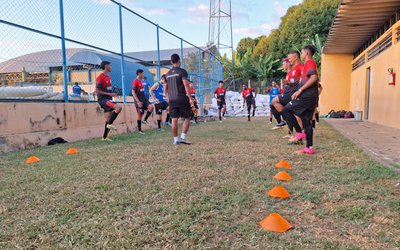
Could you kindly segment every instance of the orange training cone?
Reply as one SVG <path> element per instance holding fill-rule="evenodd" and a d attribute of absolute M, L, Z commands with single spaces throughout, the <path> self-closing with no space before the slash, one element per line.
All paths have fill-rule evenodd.
<path fill-rule="evenodd" d="M 276 186 L 268 192 L 268 195 L 275 198 L 286 198 L 290 197 L 290 196 L 289 192 L 283 187 L 281 186 Z"/>
<path fill-rule="evenodd" d="M 32 157 L 27 158 L 25 162 L 27 164 L 36 163 L 34 162 L 39 162 L 40 160 L 41 159 L 35 156 L 30 156 Z"/>
<path fill-rule="evenodd" d="M 288 181 L 292 180 L 292 177 L 286 172 L 284 171 L 282 171 L 280 172 L 274 176 L 275 179 L 283 181 Z"/>
<path fill-rule="evenodd" d="M 292 225 L 286 220 L 283 217 L 276 213 L 272 213 L 259 223 L 264 229 L 268 231 L 282 233 L 287 231 L 292 228 Z"/>
<path fill-rule="evenodd" d="M 280 168 L 291 169 L 292 167 L 290 163 L 284 160 L 281 160 L 279 163 L 275 164 L 275 167 Z"/>
<path fill-rule="evenodd" d="M 79 151 L 78 150 L 74 148 L 69 148 L 71 149 L 67 150 L 66 154 L 77 154 Z"/>

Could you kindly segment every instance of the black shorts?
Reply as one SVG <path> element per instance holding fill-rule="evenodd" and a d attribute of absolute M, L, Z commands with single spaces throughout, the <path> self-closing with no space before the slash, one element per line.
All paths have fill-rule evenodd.
<path fill-rule="evenodd" d="M 163 103 L 158 103 L 154 104 L 155 109 L 155 113 L 158 115 L 161 115 L 163 111 L 167 109 L 168 107 L 168 103 L 166 102 L 161 102 Z"/>
<path fill-rule="evenodd" d="M 98 100 L 98 102 L 100 106 L 104 111 L 105 113 L 110 112 L 112 112 L 113 111 L 116 104 L 111 100 L 109 99 L 102 99 Z"/>
<path fill-rule="evenodd" d="M 148 100 L 144 100 L 146 101 L 142 101 L 142 106 L 140 109 L 139 107 L 136 102 L 135 105 L 135 106 L 137 110 L 138 115 L 141 114 L 139 115 L 143 115 L 148 108 L 148 107 L 150 104 Z"/>
<path fill-rule="evenodd" d="M 217 99 L 217 101 L 218 109 L 222 109 L 225 104 L 226 106 L 226 102 L 225 98 L 220 98 L 222 99 Z"/>
<path fill-rule="evenodd" d="M 190 105 L 188 104 L 189 105 L 179 106 L 173 106 L 175 107 L 170 106 L 169 111 L 171 118 L 190 118 L 192 114 L 192 111 Z"/>
<path fill-rule="evenodd" d="M 280 94 L 278 97 L 279 101 L 282 106 L 286 106 L 291 100 L 291 98 L 292 94 L 288 93 L 286 94 Z"/>
<path fill-rule="evenodd" d="M 299 99 L 291 101 L 285 106 L 285 109 L 292 111 L 294 114 L 305 120 L 311 120 L 313 116 L 317 102 L 316 103 L 316 98 L 306 98 L 304 99 Z"/>

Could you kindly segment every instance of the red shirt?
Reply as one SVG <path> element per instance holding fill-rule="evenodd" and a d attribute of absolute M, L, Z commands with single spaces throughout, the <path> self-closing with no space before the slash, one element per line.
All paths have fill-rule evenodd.
<path fill-rule="evenodd" d="M 316 62 L 312 59 L 311 59 L 307 61 L 306 62 L 301 72 L 301 84 L 303 85 L 309 80 L 311 75 L 317 75 L 318 77 L 318 68 Z"/>
<path fill-rule="evenodd" d="M 242 91 L 242 97 L 247 99 L 248 98 L 253 97 L 253 91 L 255 91 L 251 88 L 247 88 L 247 89 Z"/>
<path fill-rule="evenodd" d="M 138 79 L 137 78 L 133 80 L 132 85 L 132 89 L 136 94 L 138 98 L 141 102 L 145 101 L 144 87 L 143 86 L 142 82 Z"/>
<path fill-rule="evenodd" d="M 196 92 L 194 87 L 192 87 L 191 86 L 190 91 L 191 96 L 195 96 Z"/>
<path fill-rule="evenodd" d="M 215 89 L 214 93 L 218 95 L 216 96 L 219 98 L 225 98 L 226 90 L 225 88 L 221 88 L 219 87 Z"/>
<path fill-rule="evenodd" d="M 299 63 L 301 64 L 296 65 L 289 73 L 289 76 L 288 83 L 291 84 L 299 82 L 300 79 L 302 74 L 303 64 Z"/>
<path fill-rule="evenodd" d="M 101 91 L 111 93 L 112 91 L 112 86 L 111 77 L 102 73 L 96 78 L 96 88 L 100 89 Z M 104 98 L 108 99 L 112 99 L 112 97 L 105 95 L 97 94 L 99 100 L 100 99 Z"/>

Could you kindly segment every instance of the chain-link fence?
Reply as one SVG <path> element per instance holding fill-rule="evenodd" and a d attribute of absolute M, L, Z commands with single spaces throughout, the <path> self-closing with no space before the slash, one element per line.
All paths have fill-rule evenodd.
<path fill-rule="evenodd" d="M 147 19 L 123 5 L 113 0 L 39 0 L 33 1 L 5 0 L 0 9 L 0 101 L 42 101 L 84 102 L 97 101 L 94 94 L 96 78 L 101 73 L 100 64 L 103 59 L 112 63 L 112 74 L 113 90 L 121 96 L 116 100 L 124 103 L 133 101 L 131 94 L 131 83 L 136 76 L 136 69 L 144 69 L 149 86 L 159 80 L 161 75 L 166 73 L 171 67 L 170 56 L 175 53 L 181 55 L 182 67 L 186 69 L 195 87 L 200 105 L 211 104 L 214 89 L 223 77 L 219 54 L 215 46 L 198 47 Z"/>

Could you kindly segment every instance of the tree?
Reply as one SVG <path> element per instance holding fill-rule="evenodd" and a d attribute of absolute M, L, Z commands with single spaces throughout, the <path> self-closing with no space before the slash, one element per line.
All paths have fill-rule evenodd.
<path fill-rule="evenodd" d="M 241 57 L 247 52 L 248 48 L 254 48 L 255 44 L 255 40 L 249 37 L 245 38 L 244 38 L 239 41 L 236 51 L 237 51 L 238 57 Z"/>

